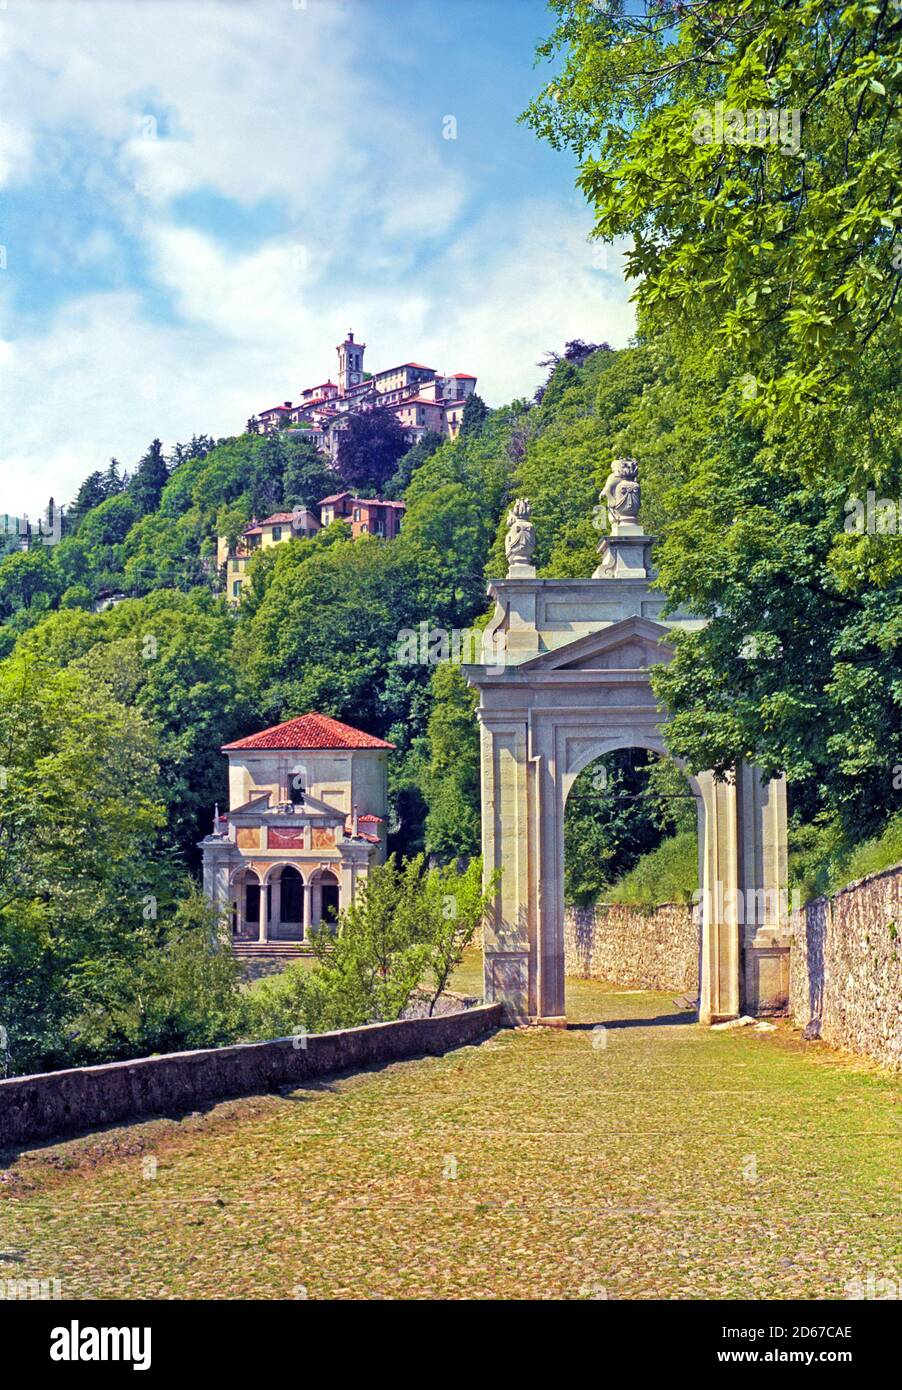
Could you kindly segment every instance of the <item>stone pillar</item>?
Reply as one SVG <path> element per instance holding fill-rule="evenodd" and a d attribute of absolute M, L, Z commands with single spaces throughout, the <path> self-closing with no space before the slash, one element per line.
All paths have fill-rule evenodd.
<path fill-rule="evenodd" d="M 482 830 L 483 860 L 487 879 L 495 869 L 502 869 L 502 877 L 495 889 L 493 907 L 484 928 L 485 996 L 504 1003 L 507 1023 L 525 1023 L 536 1010 L 535 954 L 531 949 L 530 930 L 527 765 L 527 729 L 525 717 L 502 717 L 481 722 Z"/>
<path fill-rule="evenodd" d="M 267 939 L 268 915 L 267 909 L 268 897 L 268 892 L 266 884 L 261 882 L 260 889 L 258 943 L 265 943 Z"/>
<path fill-rule="evenodd" d="M 308 880 L 303 880 L 303 905 L 302 928 L 302 939 L 306 941 L 309 937 L 311 922 L 311 886 Z"/>
<path fill-rule="evenodd" d="M 271 895 L 272 905 L 272 910 L 268 924 L 268 935 L 270 939 L 280 939 L 281 935 L 281 879 L 270 879 L 271 887 L 265 891 Z"/>
<path fill-rule="evenodd" d="M 709 1024 L 738 1017 L 740 1010 L 740 938 L 738 902 L 739 868 L 737 826 L 736 785 L 731 781 L 717 781 L 712 772 L 703 772 L 697 778 L 704 802 L 704 830 L 702 852 L 702 944 L 701 948 L 699 1018 L 702 1023 Z"/>
<path fill-rule="evenodd" d="M 564 803 L 563 788 L 552 774 L 546 758 L 538 756 L 530 761 L 528 772 L 529 860 L 531 899 L 534 904 L 531 920 L 536 924 L 534 953 L 537 963 L 537 983 L 535 1007 L 530 1011 L 535 1022 L 548 1026 L 565 1026 L 564 891 Z"/>
<path fill-rule="evenodd" d="M 788 897 L 786 784 L 784 779 L 778 778 L 765 783 L 758 768 L 742 764 L 737 773 L 737 808 L 739 820 L 739 869 L 742 915 L 740 920 L 743 951 L 743 1013 L 756 1014 L 786 1013 L 789 997 L 789 960 L 791 929 Z"/>

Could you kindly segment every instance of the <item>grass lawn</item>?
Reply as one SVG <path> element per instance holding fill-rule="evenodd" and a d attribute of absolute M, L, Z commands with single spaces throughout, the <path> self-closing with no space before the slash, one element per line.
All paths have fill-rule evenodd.
<path fill-rule="evenodd" d="M 568 981 L 569 1029 L 503 1031 L 479 1045 L 314 1085 L 287 1094 L 227 1102 L 180 1121 L 156 1120 L 12 1157 L 0 1174 L 0 1247 L 7 1278 L 59 1277 L 64 1297 L 292 1297 L 843 1298 L 843 1285 L 855 1277 L 902 1278 L 898 1213 L 899 1111 L 902 1078 L 815 1044 L 803 1044 L 787 1025 L 772 1033 L 709 1031 L 675 1014 L 670 995 L 619 992 L 595 982 Z M 473 960 L 454 986 L 472 993 Z"/>

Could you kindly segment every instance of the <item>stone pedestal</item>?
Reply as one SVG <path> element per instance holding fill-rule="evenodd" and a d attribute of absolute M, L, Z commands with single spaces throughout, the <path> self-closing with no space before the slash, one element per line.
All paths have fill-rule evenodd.
<path fill-rule="evenodd" d="M 654 538 L 645 535 L 640 527 L 625 523 L 613 526 L 611 536 L 603 537 L 598 547 L 599 565 L 593 573 L 593 579 L 650 579 L 652 574 L 650 553 Z"/>

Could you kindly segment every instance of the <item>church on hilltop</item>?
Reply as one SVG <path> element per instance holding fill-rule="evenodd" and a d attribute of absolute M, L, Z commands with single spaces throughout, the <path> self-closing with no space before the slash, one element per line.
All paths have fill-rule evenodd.
<path fill-rule="evenodd" d="M 385 862 L 387 833 L 387 758 L 393 744 L 319 713 L 308 713 L 222 747 L 229 761 L 229 810 L 221 815 L 217 806 L 212 831 L 202 842 L 204 892 L 230 920 L 234 953 L 247 956 L 272 954 L 284 942 L 284 954 L 309 938 L 311 928 L 337 919 L 373 866 Z"/>
<path fill-rule="evenodd" d="M 353 413 L 384 408 L 395 415 L 413 445 L 429 431 L 454 439 L 460 428 L 466 399 L 475 392 L 476 377 L 464 371 L 445 376 L 432 367 L 416 362 L 407 362 L 372 373 L 364 370 L 365 344 L 355 340 L 352 330 L 338 347 L 338 382 L 329 380 L 303 388 L 296 403 L 289 400 L 257 412 L 248 424 L 262 434 L 282 429 L 304 430 L 311 441 L 335 460 L 342 435 Z"/>

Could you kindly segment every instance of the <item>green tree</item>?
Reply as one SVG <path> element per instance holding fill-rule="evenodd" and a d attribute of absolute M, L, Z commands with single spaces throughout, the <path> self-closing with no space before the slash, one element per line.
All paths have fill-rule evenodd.
<path fill-rule="evenodd" d="M 343 485 L 365 496 L 371 495 L 379 497 L 395 471 L 399 461 L 409 448 L 408 437 L 393 413 L 385 408 L 351 415 L 346 430 L 342 431 L 338 452 L 338 469 Z"/>
<path fill-rule="evenodd" d="M 89 475 L 81 484 L 74 500 L 70 506 L 67 515 L 71 527 L 76 528 L 82 517 L 89 511 L 105 499 L 106 493 L 103 473 L 97 469 Z"/>
<path fill-rule="evenodd" d="M 413 621 L 416 612 L 417 572 L 414 561 L 399 549 L 397 543 L 363 537 L 319 546 L 304 542 L 276 547 L 277 555 L 270 567 L 268 587 L 238 643 L 238 656 L 245 664 L 263 719 L 268 720 L 314 710 L 353 721 L 375 732 L 384 732 L 386 722 L 379 695 L 388 670 L 395 664 L 398 631 Z"/>
<path fill-rule="evenodd" d="M 468 687 L 460 667 L 445 662 L 437 667 L 431 683 L 434 702 L 428 725 L 430 758 L 425 778 L 429 808 L 426 824 L 426 850 L 445 862 L 453 857 L 475 855 L 479 851 L 481 827 L 480 810 L 480 761 L 478 727 L 476 719 L 477 692 Z"/>
<path fill-rule="evenodd" d="M 489 411 L 483 399 L 475 392 L 466 398 L 461 420 L 460 433 L 465 438 L 470 435 L 479 434 L 489 415 Z"/>
<path fill-rule="evenodd" d="M 474 860 L 463 873 L 453 868 L 427 871 L 422 854 L 402 864 L 392 855 L 383 866 L 374 866 L 360 886 L 352 904 L 342 914 L 338 931 L 323 927 L 313 935 L 317 964 L 313 971 L 293 965 L 278 980 L 264 985 L 249 1001 L 250 1027 L 257 1037 L 347 1027 L 399 1018 L 421 988 L 430 1015 L 487 911 L 494 885 L 482 891 L 480 862 Z"/>
<path fill-rule="evenodd" d="M 139 515 L 145 516 L 157 509 L 168 478 L 168 469 L 160 439 L 155 438 L 139 462 L 128 484 L 128 490 Z"/>
<path fill-rule="evenodd" d="M 646 326 L 707 332 L 711 354 L 730 352 L 735 377 L 750 374 L 758 384 L 749 411 L 791 415 L 848 388 L 844 375 L 894 312 L 900 283 L 896 254 L 900 244 L 900 21 L 895 5 L 795 0 L 775 8 L 769 0 L 748 0 L 723 8 L 698 0 L 672 5 L 594 6 L 579 0 L 550 0 L 559 23 L 538 54 L 561 62 L 559 71 L 524 115 L 537 133 L 580 159 L 579 184 L 595 210 L 597 237 L 631 237 L 627 263 Z"/>
<path fill-rule="evenodd" d="M 46 612 L 62 591 L 62 584 L 52 561 L 52 548 L 37 547 L 26 552 L 14 553 L 0 560 L 0 622 L 8 622 L 18 614 L 32 618 Z"/>
<path fill-rule="evenodd" d="M 127 475 L 116 458 L 112 457 L 103 475 L 103 486 L 104 500 L 116 496 L 123 491 L 127 483 Z"/>
<path fill-rule="evenodd" d="M 146 852 L 162 819 L 151 735 L 140 714 L 119 704 L 105 688 L 74 669 L 58 671 L 42 661 L 16 655 L 0 663 L 0 753 L 5 783 L 0 810 L 0 1014 L 9 1039 L 13 1070 L 21 1072 L 80 1059 L 76 1022 L 89 998 L 103 998 L 105 979 L 117 969 L 117 958 L 131 950 L 132 933 L 140 927 L 145 900 L 154 896 L 158 886 Z"/>
<path fill-rule="evenodd" d="M 284 468 L 283 498 L 286 508 L 314 506 L 320 499 L 332 492 L 335 481 L 335 474 L 330 462 L 312 442 L 292 436 Z"/>
<path fill-rule="evenodd" d="M 613 446 L 640 459 L 648 529 L 658 533 L 659 583 L 672 602 L 709 620 L 702 631 L 678 635 L 676 660 L 654 674 L 655 689 L 672 713 L 668 741 L 694 771 L 710 765 L 723 773 L 739 758 L 752 758 L 769 773 L 786 773 L 797 818 L 825 820 L 827 843 L 874 834 L 897 805 L 891 770 L 902 758 L 897 617 L 902 566 L 899 537 L 847 524 L 868 493 L 895 498 L 902 491 L 898 328 L 900 23 L 893 7 L 802 0 L 778 8 L 753 0 L 726 10 L 690 1 L 675 10 L 650 5 L 629 13 L 554 0 L 560 25 L 541 52 L 561 57 L 561 71 L 526 115 L 536 131 L 581 158 L 580 184 L 594 208 L 599 237 L 631 236 L 629 267 L 638 280 L 640 339 L 633 355 L 646 383 L 620 416 Z"/>
<path fill-rule="evenodd" d="M 78 1019 L 80 1045 L 98 1057 L 114 1059 L 230 1044 L 240 1036 L 245 1018 L 239 964 L 233 957 L 222 925 L 202 892 L 188 879 L 164 921 L 143 923 L 137 934 L 136 948 L 113 982 L 108 981 L 102 995 L 91 1000 Z"/>
<path fill-rule="evenodd" d="M 384 495 L 389 499 L 400 500 L 416 471 L 443 444 L 443 438 L 439 433 L 429 430 L 400 458 L 394 473 L 385 486 Z"/>

